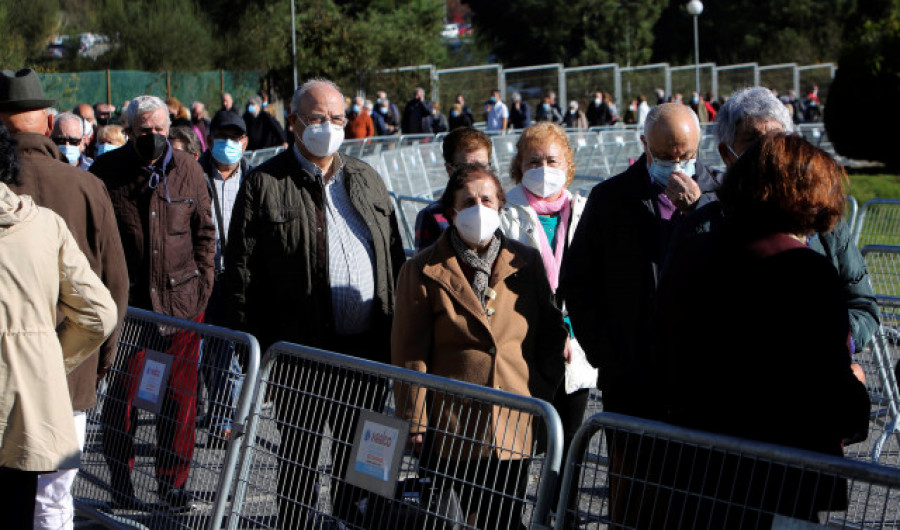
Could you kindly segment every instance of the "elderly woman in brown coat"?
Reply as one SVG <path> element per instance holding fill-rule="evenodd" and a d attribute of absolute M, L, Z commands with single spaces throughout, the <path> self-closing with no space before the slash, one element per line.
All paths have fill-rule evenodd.
<path fill-rule="evenodd" d="M 441 201 L 451 226 L 440 239 L 403 266 L 398 283 L 396 309 L 392 333 L 392 359 L 395 364 L 418 371 L 550 400 L 565 371 L 563 352 L 566 334 L 561 313 L 555 305 L 539 252 L 501 235 L 498 212 L 506 200 L 496 175 L 484 165 L 464 165 L 453 173 Z M 468 521 L 478 528 L 522 528 L 522 500 L 533 442 L 531 417 L 496 406 L 483 406 L 438 394 L 426 398 L 424 389 L 402 387 L 397 390 L 397 411 L 412 423 L 410 443 L 422 451 L 420 466 L 452 481 Z M 494 494 L 488 496 L 460 483 L 483 485 Z"/>

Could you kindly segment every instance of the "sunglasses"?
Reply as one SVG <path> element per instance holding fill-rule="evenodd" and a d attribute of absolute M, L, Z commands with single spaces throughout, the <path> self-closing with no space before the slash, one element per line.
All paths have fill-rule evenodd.
<path fill-rule="evenodd" d="M 57 145 L 79 145 L 82 141 L 82 137 L 52 137 L 51 140 Z"/>

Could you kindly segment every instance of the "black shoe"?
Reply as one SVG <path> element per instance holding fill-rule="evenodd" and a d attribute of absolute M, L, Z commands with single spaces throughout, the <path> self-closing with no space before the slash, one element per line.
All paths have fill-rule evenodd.
<path fill-rule="evenodd" d="M 190 511 L 192 507 L 193 496 L 190 493 L 183 489 L 177 488 L 173 488 L 169 489 L 161 489 L 160 494 L 160 498 L 169 505 L 170 512 L 179 513 Z"/>

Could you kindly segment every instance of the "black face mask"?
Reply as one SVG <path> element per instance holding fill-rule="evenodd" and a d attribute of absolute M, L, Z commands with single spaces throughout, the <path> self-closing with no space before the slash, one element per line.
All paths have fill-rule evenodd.
<path fill-rule="evenodd" d="M 165 136 L 153 133 L 149 133 L 141 136 L 137 137 L 135 146 L 138 154 L 145 162 L 150 162 L 159 158 L 165 152 L 167 141 Z"/>
<path fill-rule="evenodd" d="M 97 120 L 99 126 L 105 126 L 110 124 L 111 118 L 108 116 L 99 116 L 98 115 Z"/>

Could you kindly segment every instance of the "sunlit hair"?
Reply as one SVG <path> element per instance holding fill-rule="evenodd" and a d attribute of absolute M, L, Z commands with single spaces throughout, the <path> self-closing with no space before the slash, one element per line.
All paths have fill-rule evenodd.
<path fill-rule="evenodd" d="M 452 217 L 452 213 L 454 210 L 456 192 L 464 187 L 467 183 L 475 180 L 486 179 L 492 180 L 497 191 L 497 199 L 498 209 L 502 209 L 505 204 L 505 194 L 499 179 L 494 171 L 487 165 L 474 163 L 476 164 L 461 164 L 451 175 L 447 185 L 440 199 L 443 212 L 448 219 Z"/>
<path fill-rule="evenodd" d="M 176 140 L 181 142 L 184 147 L 184 151 L 195 156 L 202 154 L 202 146 L 198 136 L 195 132 L 192 127 L 185 125 L 170 128 L 168 136 L 169 140 Z"/>
<path fill-rule="evenodd" d="M 520 183 L 523 177 L 522 164 L 526 152 L 537 146 L 546 145 L 555 142 L 562 146 L 568 168 L 566 186 L 573 181 L 576 168 L 574 153 L 564 129 L 558 125 L 547 121 L 541 121 L 525 129 L 518 140 L 516 154 L 510 166 L 510 176 L 515 183 Z"/>
<path fill-rule="evenodd" d="M 783 132 L 789 133 L 794 131 L 792 119 L 786 106 L 773 95 L 770 89 L 763 87 L 747 87 L 734 92 L 721 107 L 716 115 L 714 131 L 718 142 L 732 147 L 739 130 L 752 130 L 754 125 L 760 122 L 775 121 L 781 124 Z"/>
<path fill-rule="evenodd" d="M 121 146 L 126 143 L 126 138 L 122 127 L 118 125 L 111 125 L 103 126 L 98 129 L 97 136 L 97 144 L 106 143 L 110 143 L 114 145 Z"/>
<path fill-rule="evenodd" d="M 776 132 L 765 135 L 744 152 L 727 172 L 717 193 L 726 216 L 745 232 L 761 236 L 779 232 L 798 235 L 807 235 L 831 231 L 843 213 L 846 175 L 842 167 L 826 152 L 797 135 Z"/>
<path fill-rule="evenodd" d="M 442 141 L 442 152 L 445 163 L 453 165 L 453 160 L 457 152 L 470 153 L 482 149 L 486 150 L 489 159 L 491 158 L 492 148 L 492 143 L 489 137 L 482 131 L 469 127 L 458 127 L 445 136 Z"/>
<path fill-rule="evenodd" d="M 127 108 L 127 122 L 130 126 L 135 123 L 137 116 L 154 112 L 159 109 L 165 109 L 165 120 L 167 127 L 170 123 L 168 107 L 163 100 L 155 96 L 145 95 L 141 95 L 132 99 Z"/>

